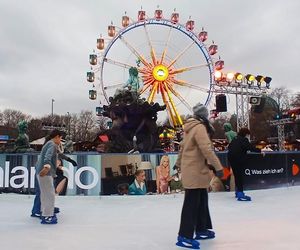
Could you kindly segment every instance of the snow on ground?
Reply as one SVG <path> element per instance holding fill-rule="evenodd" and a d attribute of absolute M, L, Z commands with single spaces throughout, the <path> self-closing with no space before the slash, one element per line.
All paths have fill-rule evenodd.
<path fill-rule="evenodd" d="M 0 194 L 0 250 L 59 250 L 110 250 L 163 249 L 161 250 L 184 249 L 175 246 L 176 238 L 179 226 L 180 216 L 183 199 L 183 194 L 170 195 L 134 196 L 85 197 L 81 196 L 57 197 L 57 205 L 62 211 L 58 216 L 59 223 L 55 225 L 40 225 L 39 219 L 29 217 L 34 196 L 11 194 Z M 300 201 L 300 187 L 284 188 L 246 192 L 253 198 L 253 202 L 236 202 L 233 193 L 218 193 L 210 194 L 210 209 L 216 235 L 215 239 L 201 242 L 201 250 L 300 250 L 300 219 L 299 215 Z"/>

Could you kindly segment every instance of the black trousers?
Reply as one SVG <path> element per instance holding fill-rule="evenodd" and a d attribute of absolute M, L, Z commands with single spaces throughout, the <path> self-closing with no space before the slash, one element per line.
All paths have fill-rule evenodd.
<path fill-rule="evenodd" d="M 65 179 L 66 179 L 66 182 L 63 188 L 63 189 L 59 195 L 60 196 L 65 196 L 67 191 L 68 182 L 68 178 L 62 175 L 57 175 L 57 176 L 54 180 L 54 187 L 56 188 L 59 184 L 59 183 Z"/>
<path fill-rule="evenodd" d="M 209 211 L 208 202 L 208 196 L 207 189 L 186 189 L 185 194 L 183 206 L 181 216 L 181 220 L 179 232 L 179 235 L 187 238 L 192 239 L 195 231 L 202 231 L 208 229 L 212 229 L 212 225 Z"/>
<path fill-rule="evenodd" d="M 243 162 L 232 157 L 228 157 L 229 162 L 231 166 L 234 175 L 235 181 L 235 187 L 237 192 L 243 192 L 244 180 L 244 170 L 245 168 Z"/>

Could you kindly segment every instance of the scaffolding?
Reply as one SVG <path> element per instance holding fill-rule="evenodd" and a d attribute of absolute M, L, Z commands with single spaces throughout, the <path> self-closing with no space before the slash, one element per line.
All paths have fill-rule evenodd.
<path fill-rule="evenodd" d="M 236 103 L 237 125 L 237 131 L 239 131 L 241 127 L 246 127 L 250 130 L 250 105 L 249 101 L 250 97 L 260 97 L 266 94 L 268 89 L 268 88 L 264 87 L 252 86 L 254 85 L 249 86 L 248 84 L 244 85 L 236 86 L 225 86 L 229 83 L 223 83 L 215 84 L 214 85 L 211 91 L 217 94 L 226 94 L 235 95 L 236 99 Z"/>
<path fill-rule="evenodd" d="M 294 123 L 294 120 L 291 118 L 283 118 L 285 119 L 273 120 L 269 121 L 269 124 L 272 126 L 277 126 L 278 138 L 278 147 L 280 151 L 284 151 L 285 150 L 284 146 L 285 136 L 284 131 L 284 127 L 287 123 L 288 124 Z"/>

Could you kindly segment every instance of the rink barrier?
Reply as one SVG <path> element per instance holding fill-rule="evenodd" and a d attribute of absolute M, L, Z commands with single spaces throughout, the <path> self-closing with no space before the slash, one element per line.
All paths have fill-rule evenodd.
<path fill-rule="evenodd" d="M 158 165 L 163 154 L 100 154 L 88 152 L 80 152 L 67 155 L 77 162 L 78 166 L 74 168 L 71 163 L 64 161 L 65 174 L 69 180 L 68 184 L 67 195 L 108 195 L 117 194 L 117 186 L 122 183 L 126 183 L 130 184 L 134 178 L 132 173 L 139 165 L 143 161 L 147 161 L 151 163 L 152 169 L 146 171 L 145 169 L 148 191 L 155 192 L 156 188 L 155 179 L 155 167 Z M 264 158 L 261 154 L 249 153 L 245 171 L 245 185 L 246 189 L 261 189 L 290 186 L 295 185 L 300 185 L 300 175 L 299 171 L 300 161 L 300 152 L 294 151 L 287 152 L 267 152 Z M 35 177 L 35 166 L 39 153 L 26 153 L 22 154 L 0 154 L 0 190 L 4 192 L 12 192 L 29 194 L 34 193 Z M 218 157 L 225 168 L 229 166 L 226 152 L 217 152 Z M 177 154 L 169 153 L 171 175 L 175 174 L 173 167 L 177 158 Z M 229 190 L 230 176 L 223 181 L 228 191 Z"/>

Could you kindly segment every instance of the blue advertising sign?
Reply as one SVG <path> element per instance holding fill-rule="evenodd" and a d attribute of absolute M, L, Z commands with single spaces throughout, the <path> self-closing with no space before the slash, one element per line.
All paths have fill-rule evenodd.
<path fill-rule="evenodd" d="M 9 140 L 9 136 L 7 135 L 0 135 L 0 140 L 3 140 L 1 141 L 5 140 Z"/>

